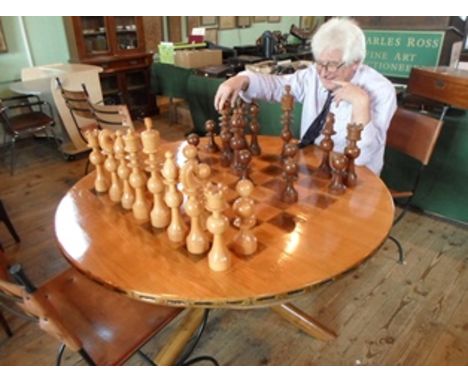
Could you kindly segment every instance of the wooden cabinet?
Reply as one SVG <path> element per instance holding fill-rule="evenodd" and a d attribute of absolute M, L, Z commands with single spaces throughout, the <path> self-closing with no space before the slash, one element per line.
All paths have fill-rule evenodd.
<path fill-rule="evenodd" d="M 150 92 L 150 68 L 152 61 L 152 54 L 146 53 L 143 23 L 143 18 L 139 16 L 74 16 L 65 18 L 65 24 L 72 62 L 77 62 L 101 66 L 104 70 L 100 76 L 103 95 L 105 104 L 112 104 L 123 103 L 127 104 L 133 117 L 137 117 L 154 114 L 156 110 L 155 98 Z"/>

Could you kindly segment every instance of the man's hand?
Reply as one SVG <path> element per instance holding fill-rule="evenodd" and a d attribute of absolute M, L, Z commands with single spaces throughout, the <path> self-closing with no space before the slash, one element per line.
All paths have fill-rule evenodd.
<path fill-rule="evenodd" d="M 352 123 L 361 123 L 365 126 L 369 123 L 371 118 L 370 113 L 370 97 L 366 90 L 356 85 L 354 85 L 348 82 L 338 81 L 332 81 L 337 86 L 333 91 L 334 103 L 335 101 L 338 106 L 341 101 L 349 102 L 352 106 Z"/>
<path fill-rule="evenodd" d="M 231 100 L 231 106 L 234 107 L 235 103 L 240 91 L 248 89 L 249 83 L 249 77 L 242 75 L 237 75 L 227 80 L 220 85 L 215 96 L 214 102 L 214 106 L 216 110 L 221 111 L 226 101 Z"/>

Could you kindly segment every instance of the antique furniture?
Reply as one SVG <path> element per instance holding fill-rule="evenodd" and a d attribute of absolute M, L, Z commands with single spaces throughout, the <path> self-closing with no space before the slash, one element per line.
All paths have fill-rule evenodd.
<path fill-rule="evenodd" d="M 133 116 L 140 116 L 154 114 L 156 110 L 155 100 L 150 91 L 150 74 L 149 69 L 152 62 L 152 55 L 146 52 L 144 35 L 143 20 L 141 16 L 74 16 L 65 18 L 65 25 L 71 53 L 71 61 L 97 65 L 101 66 L 104 70 L 100 76 L 105 104 L 113 104 L 124 103 L 128 105 Z"/>
<path fill-rule="evenodd" d="M 299 198 L 297 203 L 286 205 L 278 200 L 278 191 L 281 186 L 278 175 L 282 140 L 277 137 L 259 136 L 259 142 L 263 153 L 253 160 L 250 176 L 256 186 L 252 195 L 255 200 L 258 223 L 254 230 L 258 240 L 258 252 L 247 259 L 233 256 L 231 268 L 224 272 L 210 272 L 207 258 L 190 255 L 185 248 L 169 243 L 165 230 L 152 228 L 145 223 L 138 223 L 131 213 L 127 213 L 110 201 L 109 196 L 96 193 L 93 188 L 95 174 L 91 173 L 76 183 L 60 202 L 55 215 L 55 231 L 57 240 L 63 254 L 72 265 L 88 276 L 126 295 L 149 303 L 191 307 L 194 315 L 204 308 L 248 309 L 262 307 L 269 307 L 305 332 L 325 340 L 335 337 L 332 333 L 289 302 L 320 284 L 356 267 L 375 252 L 386 238 L 393 222 L 394 206 L 389 191 L 378 177 L 366 168 L 357 167 L 358 185 L 337 198 L 327 192 L 328 181 L 316 178 L 313 174 L 321 156 L 312 145 L 299 152 L 299 179 L 297 183 Z M 211 180 L 222 182 L 232 188 L 238 178 L 219 166 L 219 154 L 211 154 L 201 151 L 199 155 L 202 161 L 210 165 L 214 174 Z M 164 143 L 159 153 L 169 150 L 176 154 L 177 163 L 184 163 L 182 152 L 186 142 Z M 231 226 L 227 232 L 227 242 L 236 232 Z M 227 200 L 231 202 L 237 196 L 232 189 Z M 207 138 L 201 138 L 200 147 L 206 146 Z M 156 359 L 166 358 L 160 354 Z"/>

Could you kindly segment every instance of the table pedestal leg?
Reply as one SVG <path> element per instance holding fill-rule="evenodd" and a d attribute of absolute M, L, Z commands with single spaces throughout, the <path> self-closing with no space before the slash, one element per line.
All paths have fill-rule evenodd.
<path fill-rule="evenodd" d="M 154 360 L 155 363 L 162 366 L 173 365 L 180 356 L 185 347 L 192 337 L 194 333 L 201 324 L 203 320 L 205 309 L 190 309 L 179 326 L 171 335 L 167 342 L 157 355 Z"/>
<path fill-rule="evenodd" d="M 288 303 L 273 307 L 272 306 L 272 310 L 288 321 L 296 327 L 308 334 L 320 340 L 329 341 L 336 338 L 336 334 L 331 331 L 317 322 L 310 316 L 291 304 Z"/>

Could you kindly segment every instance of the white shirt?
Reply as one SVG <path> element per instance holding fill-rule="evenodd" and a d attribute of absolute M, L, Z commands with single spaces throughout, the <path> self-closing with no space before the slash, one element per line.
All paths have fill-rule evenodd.
<path fill-rule="evenodd" d="M 393 115 L 396 110 L 396 94 L 393 86 L 389 80 L 375 70 L 365 65 L 360 65 L 351 81 L 352 84 L 359 86 L 368 92 L 371 102 L 371 120 L 364 128 L 361 139 L 358 143 L 361 153 L 354 163 L 366 166 L 378 175 L 382 171 L 386 139 L 386 134 Z M 314 65 L 312 65 L 306 69 L 298 71 L 290 75 L 279 76 L 258 74 L 250 72 L 243 72 L 239 74 L 249 76 L 250 83 L 247 90 L 241 93 L 241 97 L 248 102 L 254 99 L 261 99 L 280 102 L 284 92 L 284 88 L 287 83 L 291 86 L 291 92 L 297 101 L 303 104 L 301 123 L 301 139 L 322 109 L 327 96 L 327 90 L 323 86 Z M 334 151 L 343 152 L 346 146 L 347 124 L 351 122 L 352 108 L 350 103 L 341 100 L 338 106 L 333 101 L 329 111 L 335 114 L 335 123 L 334 128 L 337 133 L 332 136 L 334 143 Z M 319 143 L 323 137 L 322 133 L 314 142 Z"/>

